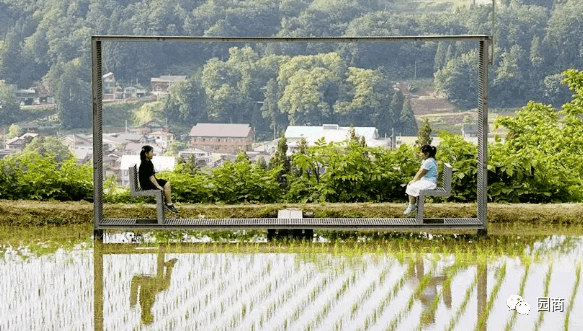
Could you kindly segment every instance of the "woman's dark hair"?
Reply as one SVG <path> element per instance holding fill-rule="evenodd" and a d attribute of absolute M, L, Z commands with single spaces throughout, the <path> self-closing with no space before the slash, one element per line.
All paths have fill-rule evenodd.
<path fill-rule="evenodd" d="M 429 145 L 423 145 L 421 148 L 421 152 L 425 154 L 428 154 L 429 157 L 434 158 L 435 158 L 436 152 L 436 147 Z"/>
<path fill-rule="evenodd" d="M 146 146 L 143 146 L 141 151 L 140 154 L 140 159 L 142 162 L 146 160 L 146 158 L 145 154 L 148 153 L 153 150 L 153 147 L 148 145 L 144 145 Z"/>

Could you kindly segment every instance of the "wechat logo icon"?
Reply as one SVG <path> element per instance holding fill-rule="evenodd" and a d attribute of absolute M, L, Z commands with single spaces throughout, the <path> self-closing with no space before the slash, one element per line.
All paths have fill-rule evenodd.
<path fill-rule="evenodd" d="M 507 300 L 506 302 L 509 309 L 510 310 L 516 310 L 519 314 L 526 315 L 529 313 L 530 309 L 530 305 L 522 299 L 522 297 L 518 295 L 511 295 Z"/>

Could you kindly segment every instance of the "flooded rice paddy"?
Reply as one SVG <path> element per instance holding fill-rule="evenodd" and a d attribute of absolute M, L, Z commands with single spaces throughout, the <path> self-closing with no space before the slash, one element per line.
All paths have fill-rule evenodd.
<path fill-rule="evenodd" d="M 132 233 L 126 232 L 108 233 L 103 242 L 92 240 L 88 226 L 69 226 L 40 229 L 1 229 L 0 241 L 0 330 L 579 330 L 583 329 L 583 284 L 580 280 L 583 245 L 583 236 L 570 230 L 504 229 L 492 230 L 488 239 L 462 234 L 399 233 L 318 233 L 313 242 L 293 241 L 266 242 L 265 233 Z"/>

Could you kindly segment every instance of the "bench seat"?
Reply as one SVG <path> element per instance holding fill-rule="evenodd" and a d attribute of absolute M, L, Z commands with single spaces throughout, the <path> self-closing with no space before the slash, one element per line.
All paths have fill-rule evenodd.
<path fill-rule="evenodd" d="M 135 164 L 129 167 L 129 172 L 130 194 L 133 196 L 153 196 L 156 198 L 157 210 L 157 218 L 158 224 L 164 224 L 165 220 L 164 209 L 164 198 L 162 190 L 143 190 L 139 187 L 138 182 L 138 176 L 137 165 Z"/>
<path fill-rule="evenodd" d="M 452 168 L 449 163 L 445 163 L 444 168 L 442 174 L 442 185 L 434 189 L 428 190 L 421 190 L 419 196 L 417 200 L 417 211 L 416 220 L 418 224 L 422 224 L 424 215 L 424 198 L 427 196 L 439 196 L 446 197 L 450 195 L 451 193 Z"/>

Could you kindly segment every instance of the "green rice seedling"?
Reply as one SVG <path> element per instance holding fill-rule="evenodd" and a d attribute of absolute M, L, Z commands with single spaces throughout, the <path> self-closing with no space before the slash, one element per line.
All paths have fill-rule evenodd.
<path fill-rule="evenodd" d="M 477 278 L 475 278 L 466 291 L 464 298 L 458 309 L 451 319 L 450 318 L 450 322 L 447 327 L 446 331 L 452 331 L 459 320 L 464 313 L 472 293 L 477 283 Z"/>
<path fill-rule="evenodd" d="M 395 329 L 401 321 L 404 316 L 409 313 L 413 306 L 414 301 L 425 288 L 431 278 L 435 275 L 436 264 L 433 262 L 431 271 L 430 271 L 422 277 L 418 285 L 415 290 L 412 294 L 409 299 L 406 307 L 398 313 L 394 319 L 390 322 L 385 330 L 395 330 Z"/>
<path fill-rule="evenodd" d="M 329 284 L 328 278 L 324 278 L 320 280 L 308 295 L 308 296 L 303 299 L 296 308 L 289 319 L 290 319 L 290 325 L 296 321 L 306 308 L 318 298 L 320 294 Z M 314 321 L 311 321 L 310 327 L 312 327 Z"/>
<path fill-rule="evenodd" d="M 350 318 L 353 319 L 358 311 L 360 303 L 363 302 L 369 298 L 372 293 L 373 293 L 377 286 L 377 282 L 373 281 L 367 288 L 364 292 L 364 294 L 359 297 L 355 302 L 352 307 L 351 310 Z"/>
<path fill-rule="evenodd" d="M 439 303 L 443 296 L 443 289 L 447 287 L 451 283 L 451 279 L 461 270 L 463 264 L 456 262 L 445 271 L 446 275 L 446 279 L 444 281 L 440 290 L 432 301 L 430 306 L 428 310 L 423 312 L 423 313 L 420 317 L 420 323 L 415 330 L 422 331 L 424 324 L 422 320 L 428 316 L 432 316 L 434 315 Z"/>
<path fill-rule="evenodd" d="M 505 263 L 498 272 L 498 274 L 496 278 L 496 282 L 493 288 L 489 299 L 487 303 L 486 311 L 480 317 L 474 330 L 481 330 L 488 318 L 490 310 L 491 310 L 499 291 L 506 274 L 506 263 Z"/>
<path fill-rule="evenodd" d="M 544 285 L 544 297 L 548 297 L 550 281 L 551 279 L 553 267 L 553 263 L 552 260 L 545 276 Z M 544 315 L 544 311 L 539 312 L 539 316 L 535 325 L 534 331 L 538 331 L 539 328 L 543 321 Z"/>
<path fill-rule="evenodd" d="M 521 297 L 524 293 L 524 288 L 529 275 L 530 263 L 530 259 L 526 259 L 525 270 L 522 278 L 520 283 L 519 294 Z M 507 323 L 505 327 L 505 331 L 508 331 L 512 329 L 516 320 L 516 318 L 517 314 L 515 310 L 510 319 Z"/>
<path fill-rule="evenodd" d="M 576 278 L 571 295 L 568 306 L 566 310 L 566 313 L 564 323 L 564 331 L 567 331 L 569 328 L 569 320 L 571 312 L 572 311 L 579 287 L 580 278 L 581 274 L 581 263 L 580 261 L 577 265 L 576 270 Z"/>
<path fill-rule="evenodd" d="M 365 319 L 371 320 L 375 325 L 378 318 L 378 316 L 382 315 L 388 304 L 392 299 L 400 290 L 403 287 L 408 276 L 412 272 L 414 265 L 412 262 L 408 267 L 406 272 L 403 275 L 394 285 L 391 289 L 372 312 Z"/>
<path fill-rule="evenodd" d="M 356 314 L 357 310 L 358 310 L 359 302 L 357 302 L 359 301 L 355 302 L 351 308 L 350 318 L 353 319 L 355 314 Z"/>

